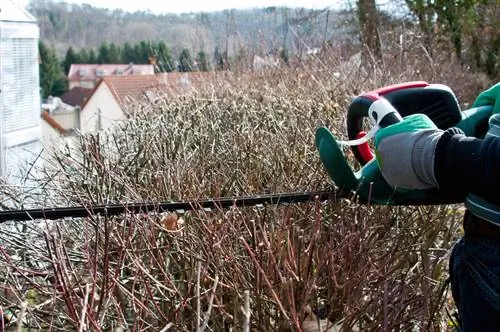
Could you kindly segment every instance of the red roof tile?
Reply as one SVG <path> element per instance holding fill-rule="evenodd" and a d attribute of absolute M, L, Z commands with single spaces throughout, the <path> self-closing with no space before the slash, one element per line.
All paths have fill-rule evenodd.
<path fill-rule="evenodd" d="M 141 100 L 145 98 L 145 92 L 155 90 L 162 90 L 166 86 L 166 82 L 164 82 L 164 75 L 138 75 L 134 76 L 112 76 L 103 78 L 103 82 L 107 85 L 115 97 L 118 103 L 122 104 L 132 99 Z"/>
<path fill-rule="evenodd" d="M 180 95 L 198 87 L 202 82 L 206 82 L 212 73 L 202 72 L 176 73 L 168 73 L 153 75 L 114 76 L 109 76 L 102 78 L 93 90 L 91 95 L 99 88 L 101 84 L 106 84 L 113 94 L 119 104 L 123 105 L 132 100 L 144 101 L 148 99 L 147 92 L 149 91 L 169 95 Z M 82 107 L 82 110 L 85 106 L 86 102 Z M 87 101 L 91 98 L 90 96 Z"/>
<path fill-rule="evenodd" d="M 68 76 L 69 81 L 94 81 L 102 77 L 115 75 L 119 76 L 142 75 L 149 75 L 154 74 L 154 66 L 151 64 L 71 64 Z"/>
<path fill-rule="evenodd" d="M 79 106 L 81 107 L 84 103 L 90 96 L 92 92 L 93 89 L 86 88 L 80 87 L 75 87 L 63 94 L 60 98 L 63 102 L 69 105 L 74 106 Z"/>

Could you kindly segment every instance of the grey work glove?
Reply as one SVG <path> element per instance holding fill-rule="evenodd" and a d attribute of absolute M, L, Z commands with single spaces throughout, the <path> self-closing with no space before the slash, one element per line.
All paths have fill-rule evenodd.
<path fill-rule="evenodd" d="M 378 130 L 375 136 L 375 152 L 377 160 L 383 176 L 389 185 L 395 188 L 406 189 L 427 189 L 439 186 L 434 173 L 434 157 L 437 143 L 444 131 L 437 128 L 435 124 L 424 114 L 414 114 L 404 118 L 403 121 Z"/>

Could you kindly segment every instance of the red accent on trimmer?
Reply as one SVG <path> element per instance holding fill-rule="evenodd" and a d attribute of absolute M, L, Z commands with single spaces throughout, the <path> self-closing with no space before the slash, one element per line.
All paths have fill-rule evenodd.
<path fill-rule="evenodd" d="M 413 81 L 411 82 L 406 82 L 387 86 L 374 90 L 363 93 L 361 96 L 369 99 L 373 101 L 380 99 L 383 95 L 399 90 L 411 88 L 422 88 L 430 85 L 425 81 Z"/>
<path fill-rule="evenodd" d="M 399 90 L 413 88 L 421 88 L 429 86 L 429 85 L 430 84 L 425 81 L 411 81 L 413 82 L 408 82 L 390 85 L 368 92 L 371 93 L 377 94 L 380 96 Z"/>
<path fill-rule="evenodd" d="M 364 143 L 359 145 L 358 144 L 357 148 L 362 158 L 367 162 L 371 160 L 375 157 L 367 142 Z M 355 138 L 358 139 L 363 137 L 366 136 L 367 132 L 363 131 L 362 131 L 357 134 Z"/>

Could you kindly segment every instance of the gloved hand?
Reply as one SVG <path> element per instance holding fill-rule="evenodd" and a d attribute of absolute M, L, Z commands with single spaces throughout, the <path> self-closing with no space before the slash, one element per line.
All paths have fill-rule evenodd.
<path fill-rule="evenodd" d="M 437 143 L 443 132 L 425 114 L 413 114 L 404 118 L 403 121 L 378 130 L 375 136 L 375 152 L 377 160 L 383 176 L 389 185 L 397 189 L 426 189 L 439 186 L 434 173 L 434 155 Z"/>
<path fill-rule="evenodd" d="M 474 102 L 472 107 L 476 107 L 489 105 L 493 106 L 493 114 L 500 114 L 500 82 L 494 85 L 485 91 L 481 92 Z"/>

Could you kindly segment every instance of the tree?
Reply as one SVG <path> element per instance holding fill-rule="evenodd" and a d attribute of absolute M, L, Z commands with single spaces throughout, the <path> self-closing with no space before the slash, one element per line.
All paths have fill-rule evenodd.
<path fill-rule="evenodd" d="M 80 61 L 80 63 L 86 64 L 87 63 L 93 63 L 91 62 L 90 61 L 90 57 L 89 52 L 86 48 L 82 48 L 78 53 L 78 57 Z"/>
<path fill-rule="evenodd" d="M 72 64 L 75 64 L 80 63 L 80 59 L 78 55 L 71 46 L 67 49 L 67 50 L 63 63 L 64 73 L 67 75 Z"/>
<path fill-rule="evenodd" d="M 111 63 L 110 60 L 110 48 L 106 41 L 102 42 L 99 48 L 97 58 L 97 62 L 100 64 L 107 64 Z"/>
<path fill-rule="evenodd" d="M 45 98 L 50 95 L 54 96 L 58 96 L 68 90 L 68 79 L 64 73 L 63 68 L 59 63 L 54 49 L 50 48 L 41 41 L 39 41 L 39 55 L 41 62 L 39 66 L 40 78 L 40 84 L 42 97 Z"/>
<path fill-rule="evenodd" d="M 187 72 L 192 71 L 196 68 L 195 67 L 192 60 L 190 52 L 188 49 L 184 48 L 181 52 L 179 59 L 179 71 L 182 72 Z"/>
<path fill-rule="evenodd" d="M 204 51 L 199 51 L 196 58 L 197 66 L 200 71 L 209 71 L 210 69 L 210 64 L 207 55 Z"/>
<path fill-rule="evenodd" d="M 358 19 L 361 32 L 360 36 L 364 49 L 363 55 L 365 61 L 372 58 L 377 62 L 382 61 L 382 52 L 381 48 L 379 30 L 378 13 L 375 0 L 358 0 L 357 4 L 358 14 Z"/>
<path fill-rule="evenodd" d="M 432 41 L 433 35 L 432 31 L 433 21 L 435 17 L 435 9 L 433 4 L 433 0 L 405 0 L 407 5 L 410 10 L 417 18 L 420 29 L 424 35 L 424 46 L 429 53 L 432 54 Z"/>
<path fill-rule="evenodd" d="M 136 55 L 134 49 L 129 42 L 126 42 L 123 47 L 122 50 L 122 58 L 124 63 L 131 63 L 135 62 L 136 58 Z"/>
<path fill-rule="evenodd" d="M 150 42 L 148 41 L 142 40 L 144 41 L 139 42 L 138 53 L 139 58 L 140 56 L 138 63 L 142 63 L 143 64 L 148 63 L 148 60 L 151 55 L 154 55 L 153 48 Z"/>
<path fill-rule="evenodd" d="M 97 62 L 97 56 L 94 50 L 93 49 L 90 49 L 89 53 L 88 51 L 88 58 L 87 63 L 92 64 L 96 64 Z"/>
<path fill-rule="evenodd" d="M 172 72 L 174 69 L 174 63 L 173 61 L 171 52 L 167 45 L 164 41 L 160 41 L 157 46 L 158 50 L 157 52 L 158 66 L 159 66 L 161 71 L 164 72 Z"/>
<path fill-rule="evenodd" d="M 122 56 L 121 52 L 120 47 L 113 43 L 112 42 L 109 46 L 108 61 L 107 63 L 115 64 L 119 64 L 123 62 Z"/>

